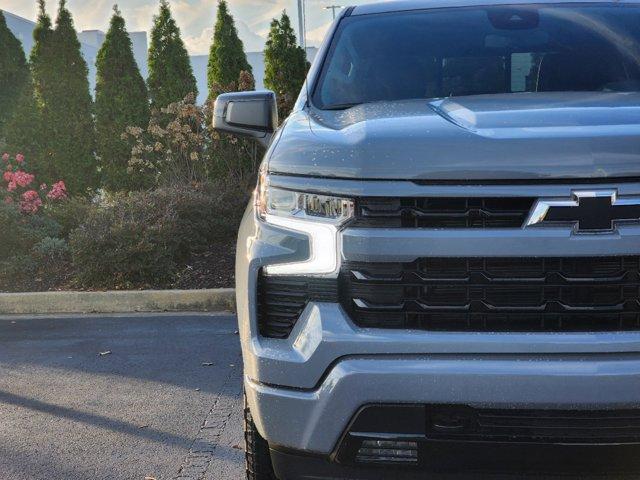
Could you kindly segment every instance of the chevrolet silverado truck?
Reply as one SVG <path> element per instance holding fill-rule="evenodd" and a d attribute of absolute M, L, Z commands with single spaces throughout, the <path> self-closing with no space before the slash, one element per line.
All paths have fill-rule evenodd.
<path fill-rule="evenodd" d="M 255 139 L 267 148 L 255 193 L 242 222 L 237 249 L 237 304 L 244 363 L 247 477 L 254 480 L 341 479 L 421 479 L 443 474 L 509 473 L 521 479 L 525 474 L 640 475 L 640 1 L 600 1 L 402 0 L 345 9 L 332 27 L 316 59 L 292 114 L 279 124 L 275 94 L 262 91 L 222 95 L 217 99 L 213 123 L 218 130 Z"/>

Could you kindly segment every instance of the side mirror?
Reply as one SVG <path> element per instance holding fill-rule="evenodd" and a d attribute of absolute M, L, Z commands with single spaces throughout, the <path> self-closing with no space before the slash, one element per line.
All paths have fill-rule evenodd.
<path fill-rule="evenodd" d="M 279 120 L 275 93 L 268 91 L 252 92 L 243 92 L 223 94 L 219 95 L 215 101 L 213 119 L 213 128 L 221 132 L 253 138 L 266 146 L 269 142 L 278 125 Z"/>

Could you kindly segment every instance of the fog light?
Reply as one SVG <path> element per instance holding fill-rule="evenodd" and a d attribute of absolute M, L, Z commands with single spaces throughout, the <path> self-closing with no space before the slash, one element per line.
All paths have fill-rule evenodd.
<path fill-rule="evenodd" d="M 356 461 L 362 463 L 382 463 L 405 464 L 418 464 L 418 446 L 417 442 L 405 441 L 367 440 L 363 441 L 356 457 Z"/>

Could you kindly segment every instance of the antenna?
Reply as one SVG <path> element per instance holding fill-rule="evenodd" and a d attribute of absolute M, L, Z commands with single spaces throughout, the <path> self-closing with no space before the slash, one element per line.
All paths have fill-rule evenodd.
<path fill-rule="evenodd" d="M 333 17 L 334 21 L 336 17 L 336 10 L 339 10 L 343 8 L 343 6 L 339 5 L 332 5 L 324 7 L 325 10 L 332 10 Z"/>

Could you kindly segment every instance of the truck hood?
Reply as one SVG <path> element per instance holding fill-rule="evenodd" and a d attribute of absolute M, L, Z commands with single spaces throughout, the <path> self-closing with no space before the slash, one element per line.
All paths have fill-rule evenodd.
<path fill-rule="evenodd" d="M 444 99 L 365 104 L 342 111 L 324 111 L 313 108 L 294 113 L 280 132 L 270 156 L 269 169 L 272 173 L 355 179 L 434 180 L 497 180 L 578 179 L 640 177 L 640 93 L 546 93 L 490 95 Z"/>

